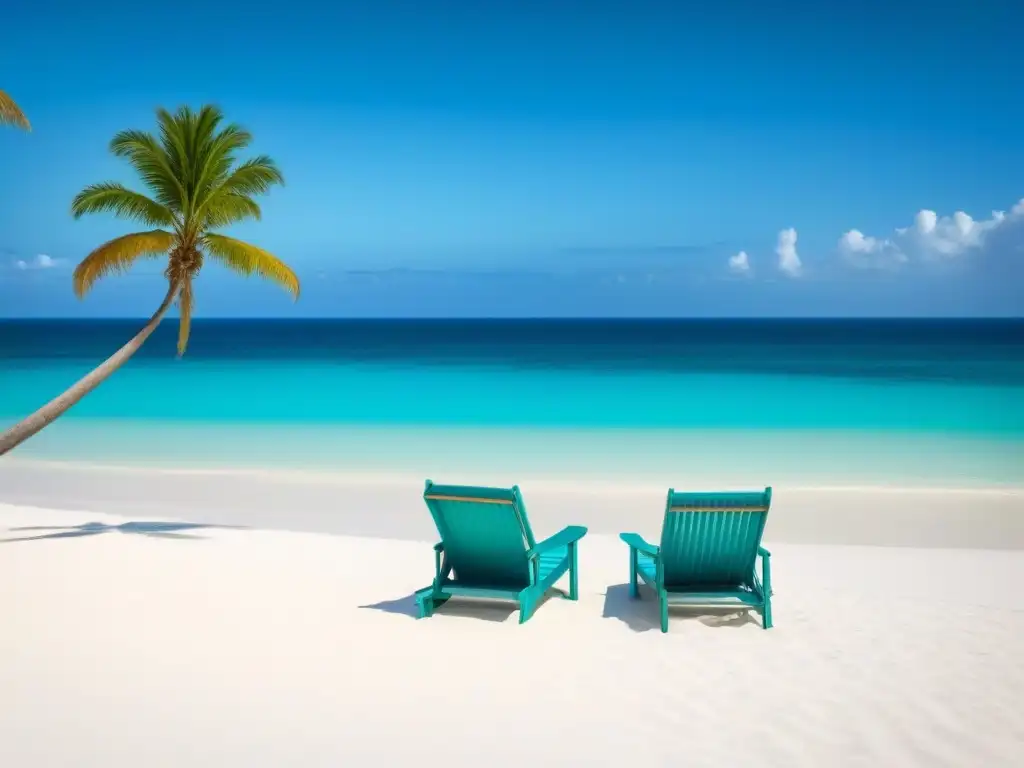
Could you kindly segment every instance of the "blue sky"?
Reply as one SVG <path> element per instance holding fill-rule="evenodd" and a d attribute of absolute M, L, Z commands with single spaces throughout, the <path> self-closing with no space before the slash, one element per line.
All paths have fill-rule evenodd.
<path fill-rule="evenodd" d="M 85 184 L 108 179 L 134 182 L 127 168 L 105 151 L 117 129 L 153 126 L 153 107 L 214 102 L 256 135 L 254 150 L 277 158 L 288 184 L 264 200 L 264 221 L 234 231 L 292 263 L 304 283 L 297 305 L 276 289 L 205 268 L 196 291 L 200 316 L 1024 315 L 1024 208 L 1013 210 L 1024 195 L 1024 89 L 1017 68 L 1024 4 L 991 0 L 944 9 L 921 2 L 838 4 L 719 2 L 691 8 L 680 2 L 415 2 L 246 4 L 241 2 L 84 5 L 41 1 L 4 11 L 7 35 L 0 51 L 1 87 L 17 99 L 33 121 L 34 133 L 0 130 L 0 316 L 147 316 L 162 296 L 160 268 L 146 264 L 99 287 L 83 302 L 72 297 L 69 271 L 91 248 L 133 226 L 110 218 L 70 219 L 70 199 Z"/>

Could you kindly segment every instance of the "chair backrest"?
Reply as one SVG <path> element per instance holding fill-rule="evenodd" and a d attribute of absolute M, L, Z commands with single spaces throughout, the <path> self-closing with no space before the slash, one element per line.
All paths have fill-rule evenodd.
<path fill-rule="evenodd" d="M 753 577 L 755 560 L 770 506 L 772 491 L 770 487 L 761 492 L 745 492 L 681 493 L 669 489 L 660 545 L 664 570 L 664 586 L 736 585 L 748 584 Z"/>
<path fill-rule="evenodd" d="M 430 511 L 444 546 L 445 553 L 458 581 L 463 585 L 512 589 L 522 589 L 530 584 L 530 574 L 526 551 L 536 544 L 528 519 L 526 510 L 518 486 L 508 489 L 469 486 L 437 485 L 428 479 L 424 493 L 424 499 Z"/>

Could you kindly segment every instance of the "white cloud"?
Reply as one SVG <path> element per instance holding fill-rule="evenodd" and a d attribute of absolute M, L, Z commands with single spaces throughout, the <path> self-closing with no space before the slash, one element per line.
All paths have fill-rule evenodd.
<path fill-rule="evenodd" d="M 840 253 L 854 265 L 869 267 L 891 266 L 914 257 L 924 259 L 946 259 L 958 257 L 970 251 L 981 249 L 994 231 L 1004 228 L 1009 221 L 1024 219 L 1024 198 L 1008 212 L 993 211 L 988 219 L 976 220 L 966 212 L 958 211 L 949 216 L 939 216 L 934 210 L 922 209 L 917 213 L 911 226 L 896 229 L 892 238 L 883 239 L 867 236 L 855 228 L 847 232 L 840 238 L 838 245 Z"/>
<path fill-rule="evenodd" d="M 864 235 L 861 231 L 855 229 L 847 231 L 840 239 L 838 247 L 840 252 L 848 262 L 856 266 L 868 268 L 886 268 L 893 267 L 906 261 L 907 257 L 894 242 L 888 239 L 879 239 Z"/>
<path fill-rule="evenodd" d="M 1005 212 L 995 211 L 989 219 L 976 221 L 964 211 L 957 211 L 950 217 L 939 217 L 935 211 L 923 209 L 915 217 L 914 226 L 896 231 L 905 242 L 917 244 L 925 255 L 956 256 L 968 250 L 979 247 L 988 232 L 1001 224 L 1005 218 Z"/>
<path fill-rule="evenodd" d="M 728 259 L 728 264 L 729 268 L 733 273 L 740 274 L 750 274 L 751 268 L 748 255 L 745 251 L 741 251 Z"/>
<path fill-rule="evenodd" d="M 60 265 L 61 259 L 56 259 L 46 254 L 38 254 L 34 259 L 28 260 L 15 260 L 15 267 L 20 270 L 25 270 L 48 269 L 56 267 Z"/>
<path fill-rule="evenodd" d="M 790 277 L 798 277 L 802 271 L 802 263 L 796 249 L 797 231 L 793 227 L 781 230 L 778 234 L 777 245 L 775 251 L 779 258 L 778 268 Z"/>

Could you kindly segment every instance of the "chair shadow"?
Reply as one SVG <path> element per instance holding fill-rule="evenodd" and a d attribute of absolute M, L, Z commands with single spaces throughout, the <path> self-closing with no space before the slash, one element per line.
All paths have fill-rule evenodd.
<path fill-rule="evenodd" d="M 461 618 L 483 620 L 498 623 L 506 622 L 514 614 L 518 613 L 519 607 L 517 603 L 510 601 L 459 596 L 451 598 L 435 609 L 434 615 L 450 616 Z M 415 619 L 419 616 L 414 593 L 398 599 L 381 601 L 377 603 L 358 606 L 362 609 L 378 610 L 387 613 L 402 615 Z M 554 587 L 546 593 L 534 609 L 536 614 L 554 595 L 564 597 L 566 593 Z"/>
<path fill-rule="evenodd" d="M 0 543 L 9 543 L 85 537 L 109 533 L 119 533 L 144 536 L 154 538 L 185 540 L 200 540 L 208 537 L 183 532 L 197 530 L 219 528 L 238 528 L 242 526 L 228 526 L 181 522 L 140 521 L 132 521 L 116 525 L 112 525 L 96 522 L 87 523 L 76 526 L 24 526 L 7 528 L 8 532 L 53 531 L 49 533 L 0 539 Z"/>
<path fill-rule="evenodd" d="M 606 590 L 603 614 L 603 618 L 616 619 L 623 622 L 632 630 L 637 632 L 660 631 L 660 621 L 657 598 L 650 590 L 641 585 L 639 599 L 630 597 L 628 584 L 610 585 Z M 742 605 L 695 607 L 669 606 L 669 616 L 670 626 L 674 620 L 695 621 L 712 628 L 727 627 L 739 627 L 750 625 L 761 627 L 761 621 L 752 615 L 755 611 Z"/>

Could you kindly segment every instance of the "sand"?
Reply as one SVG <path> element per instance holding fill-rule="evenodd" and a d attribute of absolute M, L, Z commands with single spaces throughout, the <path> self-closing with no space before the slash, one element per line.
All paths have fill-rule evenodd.
<path fill-rule="evenodd" d="M 582 542 L 579 602 L 553 595 L 524 626 L 510 605 L 453 599 L 428 620 L 414 620 L 411 593 L 433 575 L 428 514 L 402 484 L 388 495 L 340 483 L 334 516 L 283 506 L 247 522 L 229 499 L 206 498 L 202 508 L 210 527 L 176 528 L 169 522 L 196 519 L 187 506 L 162 510 L 155 528 L 145 514 L 0 505 L 0 765 L 21 768 L 40 766 L 397 766 L 425 764 L 479 766 L 639 764 L 657 766 L 1012 766 L 1024 751 L 1024 550 L 955 549 L 956 543 L 1019 536 L 1020 497 L 969 495 L 958 506 L 924 505 L 941 497 L 874 489 L 803 491 L 816 504 L 843 497 L 831 529 L 821 520 L 802 531 L 794 508 L 764 541 L 773 551 L 774 629 L 763 631 L 756 616 L 738 612 L 672 613 L 669 634 L 659 632 L 654 601 L 627 599 L 627 549 L 606 530 L 625 516 L 631 527 L 656 537 L 661 493 L 620 490 L 617 507 L 589 513 L 596 529 Z M 523 483 L 537 535 L 553 533 L 567 515 L 592 508 L 593 497 L 578 489 L 532 488 Z M 289 510 L 303 528 L 328 523 L 336 530 L 369 515 L 378 531 L 424 519 L 406 539 L 215 526 L 211 523 L 288 526 Z M 829 541 L 845 536 L 906 545 L 915 513 L 940 532 L 921 533 L 925 547 L 798 543 L 824 527 Z M 907 511 L 889 533 L 853 521 L 855 509 L 888 504 Z M 90 471 L 94 482 L 145 502 L 156 495 L 128 477 Z M 979 511 L 985 535 L 962 528 L 962 505 Z M 776 491 L 781 512 L 787 495 Z"/>
<path fill-rule="evenodd" d="M 437 482 L 505 486 L 520 483 L 531 517 L 554 526 L 582 523 L 595 533 L 617 534 L 625 526 L 654 533 L 659 530 L 669 483 L 679 489 L 761 488 L 772 483 L 775 492 L 765 537 L 770 541 L 790 543 L 1000 549 L 1024 549 L 1024 487 L 958 488 L 836 484 L 825 486 L 774 482 L 772 477 L 751 477 L 742 485 L 717 476 L 691 476 L 683 467 L 678 476 L 653 478 L 624 475 L 574 476 L 570 474 L 528 475 L 490 471 L 432 474 Z M 437 535 L 421 499 L 425 475 L 381 472 L 335 473 L 280 471 L 247 468 L 183 469 L 107 466 L 10 459 L 0 460 L 0 502 L 57 509 L 80 509 L 135 518 L 187 518 L 194 522 L 243 525 L 271 529 L 430 541 Z"/>

